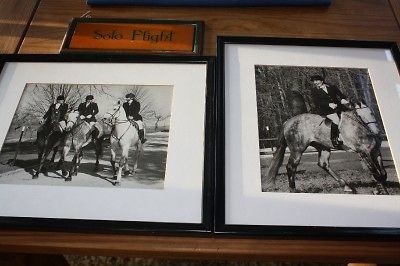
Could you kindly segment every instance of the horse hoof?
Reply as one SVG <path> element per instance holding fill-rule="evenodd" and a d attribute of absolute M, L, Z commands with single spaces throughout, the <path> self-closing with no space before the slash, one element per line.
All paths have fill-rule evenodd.
<path fill-rule="evenodd" d="M 375 195 L 388 195 L 390 194 L 386 191 L 374 190 L 372 193 Z"/>
<path fill-rule="evenodd" d="M 357 194 L 356 190 L 351 188 L 352 187 L 350 187 L 346 185 L 344 188 L 344 192 L 348 193 Z"/>
<path fill-rule="evenodd" d="M 121 183 L 119 182 L 114 182 L 113 185 L 116 186 L 121 186 Z"/>
<path fill-rule="evenodd" d="M 69 182 L 72 181 L 72 177 L 67 177 L 66 179 L 65 177 L 65 182 Z"/>
<path fill-rule="evenodd" d="M 34 174 L 32 177 L 32 179 L 38 179 L 39 175 L 38 174 Z"/>

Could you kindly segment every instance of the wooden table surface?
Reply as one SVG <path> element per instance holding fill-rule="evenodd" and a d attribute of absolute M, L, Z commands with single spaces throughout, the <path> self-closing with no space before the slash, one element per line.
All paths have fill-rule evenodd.
<path fill-rule="evenodd" d="M 30 24 L 30 12 L 35 11 L 35 1 L 12 0 L 0 2 L 0 45 L 1 52 L 13 53 L 23 39 L 19 53 L 58 53 L 69 22 L 72 17 L 79 17 L 90 11 L 91 17 L 139 18 L 203 20 L 206 26 L 204 45 L 204 55 L 216 55 L 216 35 L 299 37 L 315 38 L 400 41 L 400 30 L 398 21 L 400 6 L 398 0 L 345 0 L 333 0 L 331 7 L 282 7 L 248 8 L 186 8 L 174 7 L 170 8 L 152 7 L 100 7 L 92 8 L 86 5 L 83 0 L 41 0 Z M 362 241 L 343 241 L 291 239 L 261 239 L 229 238 L 216 236 L 210 237 L 185 237 L 145 236 L 105 234 L 88 234 L 32 231 L 20 231 L 0 230 L 0 252 L 64 254 L 86 254 L 118 256 L 144 256 L 176 258 L 277 260 L 351 262 L 400 262 L 400 241 L 382 241 L 378 240 Z M 24 28 L 29 26 L 25 36 Z M 13 15 L 14 10 L 20 15 Z"/>
<path fill-rule="evenodd" d="M 10 1 L 0 1 L 0 53 L 14 53 L 18 51 L 23 37 L 24 36 L 29 25 L 28 25 L 33 14 L 38 0 L 12 0 Z"/>
<path fill-rule="evenodd" d="M 86 5 L 84 0 L 41 0 L 39 7 L 28 31 L 20 51 L 22 53 L 58 53 L 69 22 L 72 17 L 79 17 L 90 11 L 91 17 L 138 18 L 179 19 L 201 20 L 205 22 L 204 55 L 216 55 L 216 36 L 220 35 L 267 36 L 342 39 L 377 40 L 400 40 L 400 30 L 390 3 L 386 0 L 333 0 L 331 7 L 285 7 L 241 8 L 193 8 L 173 7 L 169 8 L 163 7 L 98 7 L 92 8 Z"/>
<path fill-rule="evenodd" d="M 330 240 L 272 239 L 268 238 L 256 239 L 237 238 L 216 236 L 208 237 L 139 236 L 135 235 L 97 234 L 15 231 L 0 231 L 0 252 L 10 252 L 56 254 L 71 254 L 117 256 L 155 257 L 172 258 L 230 260 L 248 260 L 255 261 L 259 260 L 288 261 L 353 262 L 370 262 L 391 263 L 400 262 L 400 241 L 336 241 Z"/>

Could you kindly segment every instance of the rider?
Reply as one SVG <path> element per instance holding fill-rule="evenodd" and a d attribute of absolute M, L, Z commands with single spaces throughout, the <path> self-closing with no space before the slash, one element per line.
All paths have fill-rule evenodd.
<path fill-rule="evenodd" d="M 139 114 L 140 110 L 140 103 L 135 99 L 135 95 L 133 93 L 129 93 L 125 96 L 127 101 L 123 103 L 123 107 L 126 113 L 128 120 L 136 122 L 139 128 L 139 137 L 142 143 L 144 143 L 148 140 L 144 137 L 144 128 L 143 119 L 141 115 Z"/>
<path fill-rule="evenodd" d="M 85 99 L 85 102 L 81 103 L 78 107 L 78 110 L 81 120 L 85 121 L 89 124 L 92 131 L 92 135 L 95 139 L 99 133 L 99 130 L 93 125 L 95 125 L 97 120 L 96 120 L 95 116 L 99 111 L 97 103 L 93 102 L 95 96 L 91 95 L 87 95 Z"/>
<path fill-rule="evenodd" d="M 335 148 L 340 148 L 343 143 L 339 136 L 339 131 L 338 127 L 341 116 L 341 112 L 349 109 L 347 106 L 350 104 L 346 97 L 336 86 L 327 84 L 324 78 L 318 75 L 313 75 L 310 79 L 314 84 L 316 88 L 312 92 L 313 100 L 316 107 L 319 115 L 325 116 L 332 121 L 331 132 L 331 139 L 332 143 Z"/>
<path fill-rule="evenodd" d="M 56 103 L 51 104 L 41 121 L 42 124 L 44 119 L 44 122 L 45 120 L 43 127 L 50 126 L 52 126 L 53 131 L 58 131 L 62 132 L 65 130 L 66 126 L 66 114 L 68 110 L 68 104 L 65 103 L 65 98 L 63 95 L 59 95 L 56 99 Z"/>

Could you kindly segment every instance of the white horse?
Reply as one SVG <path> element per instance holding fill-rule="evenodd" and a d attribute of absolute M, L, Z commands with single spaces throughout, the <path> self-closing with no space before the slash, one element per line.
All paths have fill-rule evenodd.
<path fill-rule="evenodd" d="M 114 176 L 116 180 L 114 185 L 120 185 L 121 181 L 123 167 L 125 171 L 125 175 L 133 173 L 129 169 L 128 161 L 129 151 L 131 146 L 135 146 L 135 153 L 133 159 L 133 172 L 136 172 L 138 160 L 143 150 L 142 143 L 139 138 L 138 127 L 128 120 L 124 109 L 121 103 L 119 101 L 118 104 L 113 106 L 111 112 L 108 112 L 105 118 L 108 122 L 113 127 L 110 138 L 111 150 L 111 164 Z M 118 174 L 115 166 L 117 151 L 121 152 L 119 163 Z"/>
<path fill-rule="evenodd" d="M 65 181 L 71 181 L 73 175 L 77 175 L 82 157 L 83 157 L 82 149 L 86 146 L 93 140 L 95 145 L 96 156 L 95 171 L 97 171 L 99 166 L 99 158 L 102 153 L 102 143 L 104 134 L 106 131 L 106 127 L 103 123 L 97 122 L 95 125 L 99 132 L 99 133 L 94 140 L 91 135 L 92 129 L 89 123 L 85 121 L 80 119 L 79 111 L 74 111 L 67 114 L 66 130 L 68 134 L 65 140 L 60 160 L 59 165 L 62 170 L 62 174 L 65 178 Z M 69 152 L 71 148 L 74 148 L 74 155 L 68 177 L 66 176 L 68 172 L 67 172 L 63 166 L 64 161 Z"/>

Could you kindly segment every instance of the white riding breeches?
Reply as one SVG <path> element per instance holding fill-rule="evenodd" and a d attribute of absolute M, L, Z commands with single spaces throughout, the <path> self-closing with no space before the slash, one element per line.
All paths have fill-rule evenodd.
<path fill-rule="evenodd" d="M 135 119 L 136 124 L 137 123 L 139 130 L 142 130 L 144 126 L 144 125 L 143 121 L 139 120 L 136 121 Z"/>
<path fill-rule="evenodd" d="M 328 118 L 334 123 L 337 125 L 339 124 L 339 117 L 337 113 L 333 113 L 328 115 L 327 114 L 327 118 Z"/>

